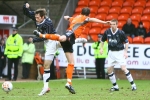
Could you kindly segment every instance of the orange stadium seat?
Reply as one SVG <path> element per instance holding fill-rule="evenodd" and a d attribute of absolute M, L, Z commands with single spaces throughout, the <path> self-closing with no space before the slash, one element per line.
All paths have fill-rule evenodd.
<path fill-rule="evenodd" d="M 148 1 L 145 6 L 147 8 L 149 8 L 150 6 L 150 1 Z"/>
<path fill-rule="evenodd" d="M 89 7 L 94 6 L 99 7 L 100 4 L 100 0 L 93 0 L 89 2 Z"/>
<path fill-rule="evenodd" d="M 143 11 L 143 7 L 134 7 L 136 8 L 132 9 L 132 14 L 138 14 L 142 15 Z"/>
<path fill-rule="evenodd" d="M 91 26 L 92 22 L 87 23 L 87 26 L 85 27 L 91 28 Z"/>
<path fill-rule="evenodd" d="M 145 45 L 146 44 L 150 44 L 150 37 L 146 37 L 144 40 Z"/>
<path fill-rule="evenodd" d="M 141 21 L 143 22 L 143 26 L 147 29 L 146 30 L 148 34 L 150 27 L 150 22 L 148 21 Z"/>
<path fill-rule="evenodd" d="M 91 27 L 94 28 L 92 27 L 96 28 L 94 27 L 103 28 L 103 24 L 99 23 L 92 23 Z"/>
<path fill-rule="evenodd" d="M 136 21 L 140 22 L 141 18 L 141 15 L 139 14 L 133 14 L 129 17 L 133 20 L 131 21 Z"/>
<path fill-rule="evenodd" d="M 105 20 L 107 15 L 108 14 L 105 14 L 101 13 L 103 14 L 98 14 L 94 17 L 100 19 L 101 20 Z"/>
<path fill-rule="evenodd" d="M 90 28 L 86 28 L 82 31 L 85 35 L 86 36 L 90 33 L 89 32 Z M 86 38 L 88 37 L 84 37 Z"/>
<path fill-rule="evenodd" d="M 129 14 L 122 14 L 118 16 L 118 21 L 121 21 L 119 20 L 123 21 L 127 21 L 128 17 L 129 19 Z"/>
<path fill-rule="evenodd" d="M 106 20 L 118 19 L 118 14 L 109 14 L 108 16 L 107 14 Z"/>
<path fill-rule="evenodd" d="M 119 14 L 121 9 L 120 7 L 113 7 L 109 9 L 109 14 Z"/>
<path fill-rule="evenodd" d="M 111 7 L 111 5 L 112 1 L 108 0 L 105 0 L 101 2 L 100 5 L 101 6 L 106 6 Z"/>
<path fill-rule="evenodd" d="M 115 0 L 117 1 L 113 1 L 111 6 L 114 7 L 122 7 L 123 1 L 119 0 Z"/>
<path fill-rule="evenodd" d="M 94 42 L 98 41 L 98 33 L 97 35 L 93 34 L 95 35 L 91 34 L 90 36 L 91 38 Z"/>
<path fill-rule="evenodd" d="M 137 28 L 139 24 L 139 22 L 135 20 L 132 20 L 132 22 L 135 26 Z"/>
<path fill-rule="evenodd" d="M 150 12 L 150 7 L 148 7 L 143 10 L 143 15 L 147 15 L 148 14 L 149 16 Z"/>
<path fill-rule="evenodd" d="M 103 13 L 108 14 L 108 12 L 110 8 L 107 6 L 103 6 L 105 7 L 100 7 L 97 12 L 97 13 L 101 13 L 102 14 Z"/>
<path fill-rule="evenodd" d="M 132 7 L 123 7 L 120 12 L 120 14 L 127 14 L 131 15 L 132 9 Z"/>
<path fill-rule="evenodd" d="M 91 28 L 89 31 L 90 36 L 92 34 L 99 34 L 101 32 L 101 28 L 96 28 L 98 27 L 94 28 Z"/>
<path fill-rule="evenodd" d="M 91 6 L 90 9 L 90 13 L 94 13 L 97 14 L 98 8 L 97 6 Z"/>
<path fill-rule="evenodd" d="M 78 6 L 77 8 L 76 6 L 75 13 L 81 13 L 82 9 L 84 6 Z"/>
<path fill-rule="evenodd" d="M 104 34 L 104 32 L 109 28 L 105 28 L 101 29 L 101 32 L 99 33 Z"/>
<path fill-rule="evenodd" d="M 90 13 L 89 16 L 90 17 L 94 18 L 96 15 L 95 13 Z"/>
<path fill-rule="evenodd" d="M 129 43 L 132 43 L 133 41 L 133 39 L 129 36 L 127 36 Z"/>
<path fill-rule="evenodd" d="M 135 37 L 134 36 L 132 43 L 135 44 L 143 44 L 144 42 L 144 38 L 139 36 Z"/>
<path fill-rule="evenodd" d="M 121 29 L 122 29 L 123 25 L 127 22 L 125 20 L 123 21 L 118 21 L 118 28 Z"/>
<path fill-rule="evenodd" d="M 85 0 L 81 0 L 79 1 L 78 2 L 78 6 L 88 6 L 88 4 L 89 2 Z"/>
<path fill-rule="evenodd" d="M 150 15 L 143 15 L 141 18 L 142 23 L 144 21 L 150 21 Z"/>
<path fill-rule="evenodd" d="M 134 4 L 134 7 L 143 7 L 144 8 L 146 4 L 146 1 L 144 0 L 138 0 L 140 1 L 136 1 Z"/>
<path fill-rule="evenodd" d="M 134 1 L 132 3 L 132 0 L 128 1 L 125 1 L 122 6 L 123 7 L 133 7 Z"/>

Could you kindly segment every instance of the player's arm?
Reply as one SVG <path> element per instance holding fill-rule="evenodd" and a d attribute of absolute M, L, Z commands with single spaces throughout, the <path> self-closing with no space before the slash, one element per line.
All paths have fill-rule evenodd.
<path fill-rule="evenodd" d="M 64 16 L 65 21 L 66 20 L 68 20 L 73 17 L 68 16 Z"/>
<path fill-rule="evenodd" d="M 109 24 L 111 22 L 107 21 L 103 21 L 96 18 L 89 18 L 89 20 L 88 18 L 89 22 L 95 22 L 105 24 Z"/>
<path fill-rule="evenodd" d="M 34 11 L 32 11 L 28 8 L 31 6 L 27 3 L 26 2 L 23 6 L 23 11 L 24 15 L 25 15 L 35 21 L 36 21 L 35 16 L 35 15 Z"/>

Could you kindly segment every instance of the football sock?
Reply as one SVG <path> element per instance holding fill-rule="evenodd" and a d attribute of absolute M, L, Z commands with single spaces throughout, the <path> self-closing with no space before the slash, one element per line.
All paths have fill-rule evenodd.
<path fill-rule="evenodd" d="M 72 84 L 71 79 L 72 81 L 72 75 L 74 67 L 74 64 L 68 64 L 66 71 L 67 77 L 67 84 L 68 82 L 71 86 Z"/>
<path fill-rule="evenodd" d="M 131 85 L 133 85 L 134 84 L 132 76 L 130 72 L 128 71 L 125 73 L 127 78 Z"/>
<path fill-rule="evenodd" d="M 51 34 L 40 34 L 40 36 L 38 37 L 49 39 L 53 40 L 57 40 L 58 41 L 60 36 L 59 35 Z"/>
<path fill-rule="evenodd" d="M 44 88 L 48 88 L 50 86 L 48 86 L 50 75 L 50 69 L 44 69 L 43 79 L 44 87 Z"/>
<path fill-rule="evenodd" d="M 116 78 L 114 72 L 110 73 L 112 74 L 108 74 L 109 78 L 111 82 L 115 88 L 118 88 L 118 86 L 116 82 Z"/>

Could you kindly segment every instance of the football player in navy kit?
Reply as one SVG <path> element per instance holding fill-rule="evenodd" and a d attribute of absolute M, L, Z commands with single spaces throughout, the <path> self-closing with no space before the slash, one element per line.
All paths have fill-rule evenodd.
<path fill-rule="evenodd" d="M 116 19 L 114 19 L 110 21 L 110 28 L 106 30 L 103 36 L 101 41 L 102 43 L 101 42 L 101 47 L 99 48 L 103 48 L 103 46 L 104 42 L 108 40 L 108 50 L 109 48 L 108 57 L 108 67 L 107 65 L 108 75 L 110 80 L 113 85 L 113 87 L 109 90 L 112 91 L 119 91 L 119 87 L 117 83 L 116 84 L 116 80 L 114 72 L 113 73 L 114 67 L 117 63 L 118 64 L 120 65 L 121 69 L 125 74 L 129 82 L 130 82 L 132 91 L 137 90 L 136 85 L 133 80 L 132 76 L 130 72 L 126 67 L 126 58 L 128 57 L 127 52 L 129 43 L 127 38 L 124 32 L 121 30 L 117 28 L 118 22 Z M 102 54 L 103 53 L 103 49 L 100 49 L 100 53 Z"/>

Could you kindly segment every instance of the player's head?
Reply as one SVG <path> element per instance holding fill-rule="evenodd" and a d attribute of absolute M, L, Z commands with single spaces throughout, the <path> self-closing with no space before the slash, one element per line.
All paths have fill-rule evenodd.
<path fill-rule="evenodd" d="M 38 9 L 35 11 L 35 16 L 37 23 L 41 23 L 46 17 L 46 9 L 42 8 Z"/>
<path fill-rule="evenodd" d="M 116 29 L 118 25 L 118 20 L 117 19 L 113 19 L 110 21 L 110 25 L 112 29 Z"/>
<path fill-rule="evenodd" d="M 90 12 L 90 9 L 88 7 L 84 7 L 82 10 L 81 14 L 87 16 L 89 16 Z"/>

